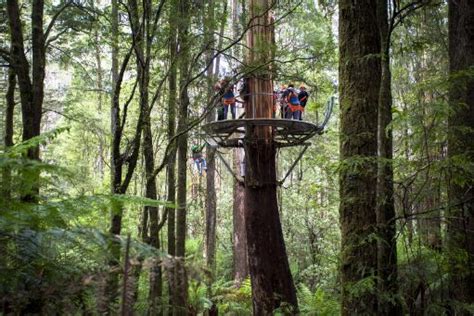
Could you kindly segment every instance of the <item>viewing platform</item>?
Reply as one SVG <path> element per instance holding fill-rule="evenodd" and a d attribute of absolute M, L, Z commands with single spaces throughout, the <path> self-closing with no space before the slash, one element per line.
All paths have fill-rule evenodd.
<path fill-rule="evenodd" d="M 207 135 L 217 146 L 226 148 L 239 147 L 243 147 L 245 139 L 246 130 L 250 128 L 259 127 L 271 127 L 273 131 L 273 139 L 277 147 L 287 147 L 305 145 L 307 140 L 318 134 L 322 134 L 324 130 L 324 125 L 318 125 L 308 122 L 299 120 L 285 119 L 261 118 L 226 120 L 217 121 L 203 125 L 202 128 Z"/>

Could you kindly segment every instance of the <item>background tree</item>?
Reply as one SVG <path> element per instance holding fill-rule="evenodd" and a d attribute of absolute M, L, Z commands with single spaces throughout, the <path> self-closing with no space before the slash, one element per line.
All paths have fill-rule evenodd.
<path fill-rule="evenodd" d="M 178 256 L 184 266 L 186 233 L 187 231 L 186 223 L 187 211 L 187 172 L 188 148 L 187 144 L 188 140 L 187 126 L 188 122 L 188 108 L 189 104 L 188 87 L 191 54 L 189 33 L 190 29 L 190 2 L 186 0 L 179 0 L 177 10 L 179 19 L 178 24 L 179 59 L 178 63 L 179 73 L 179 100 L 178 123 L 177 130 L 180 135 L 177 140 L 178 167 L 177 170 L 178 175 L 177 180 L 177 204 L 176 227 L 176 256 Z M 179 314 L 186 314 L 187 286 L 188 282 L 183 266 L 176 275 L 176 304 L 178 308 Z"/>
<path fill-rule="evenodd" d="M 44 93 L 44 83 L 46 60 L 45 52 L 46 50 L 46 36 L 43 27 L 44 1 L 34 1 L 31 10 L 31 24 L 32 56 L 31 67 L 26 55 L 25 49 L 24 32 L 20 16 L 20 9 L 18 1 L 7 1 L 7 13 L 9 25 L 11 42 L 11 54 L 9 57 L 11 64 L 17 76 L 20 94 L 22 113 L 23 131 L 22 140 L 26 141 L 36 136 L 39 136 L 41 132 L 41 121 Z M 33 201 L 37 199 L 38 189 L 39 174 L 35 173 L 29 173 L 25 175 L 25 188 L 23 193 L 25 201 Z M 31 159 L 39 160 L 39 145 L 28 150 L 27 157 Z"/>
<path fill-rule="evenodd" d="M 451 110 L 449 118 L 448 153 L 450 161 L 449 203 L 448 239 L 451 258 L 451 269 L 450 292 L 453 300 L 452 307 L 462 315 L 466 315 L 470 313 L 464 304 L 474 304 L 474 267 L 473 263 L 474 253 L 474 213 L 473 172 L 474 148 L 472 140 L 474 133 L 474 81 L 473 77 L 474 57 L 474 33 L 472 27 L 474 23 L 474 4 L 469 1 L 449 1 L 449 60 L 451 80 L 449 98 Z"/>

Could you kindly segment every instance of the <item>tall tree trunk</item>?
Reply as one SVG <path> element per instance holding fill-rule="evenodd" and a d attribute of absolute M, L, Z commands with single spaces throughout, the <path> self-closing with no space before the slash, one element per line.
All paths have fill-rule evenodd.
<path fill-rule="evenodd" d="M 124 133 L 124 129 L 127 125 L 125 120 L 128 107 L 124 107 L 122 117 L 120 106 L 121 86 L 124 74 L 131 58 L 132 50 L 125 55 L 119 70 L 118 58 L 119 50 L 119 23 L 118 4 L 117 0 L 112 0 L 111 24 L 112 50 L 112 71 L 111 122 L 112 141 L 111 148 L 111 193 L 115 195 L 122 195 L 126 193 L 133 176 L 137 163 L 139 155 L 142 135 L 144 118 L 147 110 L 143 102 L 139 102 L 139 113 L 135 128 L 133 132 L 133 138 L 128 145 L 125 153 L 121 153 L 121 145 Z M 120 244 L 115 235 L 120 235 L 122 226 L 123 205 L 121 201 L 117 200 L 113 200 L 111 204 L 111 223 L 109 231 L 111 236 L 108 246 L 108 250 L 110 254 L 109 266 L 111 271 L 108 275 L 104 289 L 104 297 L 108 298 L 100 308 L 101 312 L 105 314 L 113 314 L 112 308 L 115 304 L 118 298 L 118 278 L 117 267 L 120 261 Z M 133 21 L 130 20 L 132 33 L 130 36 L 135 39 L 132 43 L 135 52 L 140 49 L 140 34 L 137 33 L 137 27 L 133 25 Z M 142 80 L 142 73 L 138 73 L 139 80 Z"/>
<path fill-rule="evenodd" d="M 119 52 L 118 45 L 118 38 L 119 34 L 118 25 L 119 21 L 117 0 L 112 0 L 111 23 L 112 42 L 111 57 L 112 61 L 111 70 L 111 84 L 112 88 L 111 103 L 111 123 L 112 139 L 111 162 L 111 193 L 116 194 L 120 192 L 120 188 L 122 177 L 122 163 L 120 157 L 120 117 L 119 115 L 120 111 L 119 104 L 117 100 L 118 89 L 117 85 L 119 76 L 118 71 L 118 56 Z M 111 233 L 116 234 L 120 234 L 120 226 L 117 222 L 122 219 L 117 216 L 121 213 L 121 205 L 117 205 L 117 209 L 112 209 L 112 218 Z"/>
<path fill-rule="evenodd" d="M 351 0 L 339 0 L 339 50 L 340 54 L 339 71 L 341 115 L 341 164 L 340 175 L 340 219 L 342 230 L 342 315 L 362 314 L 377 315 L 377 302 L 375 289 L 368 286 L 361 287 L 359 282 L 366 281 L 368 285 L 374 282 L 377 265 L 377 246 L 375 237 L 377 220 L 376 221 L 377 149 L 377 118 L 381 76 L 380 59 L 381 46 L 379 33 L 374 31 L 377 27 L 376 0 L 366 0 L 355 3 Z M 358 289 L 357 294 L 352 291 L 356 285 Z"/>
<path fill-rule="evenodd" d="M 188 92 L 188 82 L 190 66 L 190 48 L 189 35 L 190 13 L 189 8 L 191 4 L 188 0 L 178 0 L 178 6 L 179 23 L 178 30 L 178 41 L 180 46 L 179 53 L 179 72 L 180 76 L 179 85 L 179 107 L 178 132 L 182 132 L 187 129 L 189 99 Z M 187 149 L 188 133 L 184 132 L 177 140 L 178 155 L 177 204 L 176 231 L 176 254 L 184 264 L 185 251 L 186 229 L 187 191 L 187 160 L 188 156 Z M 176 280 L 177 280 L 176 291 L 176 304 L 178 307 L 178 314 L 182 315 L 186 315 L 187 287 L 187 279 L 183 264 L 177 272 Z"/>
<path fill-rule="evenodd" d="M 388 26 L 388 9 L 387 0 L 377 0 L 377 17 L 379 28 L 381 43 L 381 78 L 378 109 L 378 150 L 377 203 L 378 247 L 378 290 L 379 296 L 378 303 L 379 313 L 386 315 L 401 315 L 400 303 L 392 298 L 397 297 L 398 286 L 397 279 L 397 260 L 395 207 L 394 202 L 393 169 L 392 165 L 393 151 L 393 142 L 392 131 L 390 127 L 392 119 L 392 101 L 391 82 L 390 59 L 390 40 Z"/>
<path fill-rule="evenodd" d="M 145 197 L 153 200 L 157 200 L 156 178 L 154 174 L 155 169 L 153 139 L 151 125 L 151 106 L 149 100 L 150 66 L 151 60 L 151 47 L 153 38 L 151 17 L 152 9 L 152 4 L 151 0 L 142 0 L 142 19 L 140 22 L 139 9 L 138 4 L 136 0 L 129 0 L 129 6 L 132 17 L 132 24 L 133 34 L 138 34 L 135 36 L 136 46 L 135 50 L 138 80 L 140 108 L 144 108 L 143 129 L 143 152 L 145 167 Z M 160 249 L 159 230 L 159 221 L 158 208 L 154 206 L 144 206 L 142 234 L 144 241 L 156 249 Z M 158 261 L 154 261 L 150 269 L 149 306 L 149 314 L 156 315 L 160 313 L 159 307 L 160 299 L 162 295 L 162 277 L 161 268 Z M 149 225 L 147 221 L 149 218 Z"/>
<path fill-rule="evenodd" d="M 448 147 L 448 155 L 452 165 L 449 189 L 448 248 L 453 259 L 451 265 L 451 298 L 459 303 L 474 304 L 474 172 L 473 168 L 474 160 L 474 92 L 474 79 L 472 73 L 474 65 L 474 2 L 469 0 L 449 0 L 449 51 L 450 73 L 453 77 L 450 87 L 449 95 L 451 110 L 449 118 Z M 458 310 L 459 315 L 469 315 L 468 310 Z"/>
<path fill-rule="evenodd" d="M 206 147 L 207 158 L 206 197 L 206 226 L 205 243 L 206 265 L 210 272 L 210 279 L 208 283 L 208 290 L 209 294 L 215 275 L 216 232 L 216 200 L 215 177 L 215 149 L 208 145 Z M 208 66 L 206 74 L 207 78 L 207 102 L 209 105 L 213 98 L 213 87 L 215 80 L 213 68 L 213 57 L 215 45 L 214 40 L 214 32 L 216 28 L 215 13 L 214 9 L 215 5 L 214 0 L 209 0 L 203 11 L 205 31 L 205 38 L 204 42 L 206 49 L 206 65 Z M 214 109 L 211 109 L 207 115 L 206 120 L 207 123 L 214 121 Z"/>
<path fill-rule="evenodd" d="M 111 168 L 111 194 L 119 194 L 122 176 L 122 163 L 120 157 L 120 136 L 119 132 L 120 128 L 120 112 L 117 93 L 118 74 L 118 5 L 117 0 L 112 0 L 111 23 L 111 30 L 112 44 L 111 57 L 112 61 L 111 70 L 111 84 L 112 88 L 111 95 L 111 129 L 112 133 Z M 112 235 L 112 239 L 109 241 L 108 248 L 111 258 L 108 263 L 111 270 L 119 264 L 120 254 L 120 246 L 113 236 L 120 234 L 121 228 L 121 217 L 123 205 L 118 201 L 112 201 L 111 206 L 111 225 L 109 231 Z M 110 315 L 114 313 L 113 306 L 113 302 L 116 302 L 118 298 L 118 274 L 111 271 L 106 276 L 103 292 L 103 299 L 98 307 L 101 314 Z"/>
<path fill-rule="evenodd" d="M 245 228 L 245 219 L 244 215 L 245 209 L 245 187 L 243 183 L 234 179 L 233 194 L 233 271 L 234 281 L 238 286 L 247 278 L 249 274 L 247 250 L 247 240 Z M 233 39 L 236 40 L 240 35 L 241 30 L 243 26 L 242 19 L 242 5 L 240 0 L 232 0 L 232 23 Z M 234 173 L 243 176 L 241 170 L 245 157 L 244 150 L 241 148 L 235 148 L 233 151 L 233 167 Z M 233 54 L 237 59 L 241 59 L 242 55 L 242 50 L 239 44 L 233 47 Z M 234 67 L 238 67 L 237 63 Z"/>
<path fill-rule="evenodd" d="M 167 163 L 167 201 L 175 205 L 176 199 L 176 174 L 175 170 L 176 164 L 176 141 L 173 141 L 176 131 L 177 77 L 177 20 L 175 14 L 170 14 L 169 19 L 169 26 L 170 30 L 169 39 L 169 45 L 170 67 L 168 78 L 168 87 L 169 91 L 168 106 L 168 124 L 167 137 L 171 147 Z M 176 240 L 175 236 L 176 228 L 176 208 L 168 207 L 165 211 L 167 215 L 167 232 L 168 254 L 172 256 L 176 256 Z M 168 279 L 169 287 L 169 306 L 175 306 L 176 286 L 174 279 L 175 272 L 171 271 Z M 170 12 L 175 11 L 176 5 L 173 0 Z"/>
<path fill-rule="evenodd" d="M 257 315 L 270 314 L 284 302 L 293 313 L 297 310 L 297 303 L 296 292 L 290 270 L 279 216 L 276 189 L 276 175 L 275 158 L 276 150 L 271 127 L 257 127 L 253 129 L 248 128 L 246 132 L 246 140 L 244 144 L 246 152 L 245 199 L 245 220 L 248 248 L 249 269 L 252 283 L 253 313 Z M 247 35 L 248 55 L 248 65 L 265 65 L 251 78 L 247 78 L 250 97 L 246 105 L 246 112 L 247 118 L 271 118 L 273 105 L 272 93 L 273 89 L 271 68 L 273 28 L 270 11 L 271 4 L 269 0 L 251 0 L 249 5 L 251 24 L 251 28 Z"/>
<path fill-rule="evenodd" d="M 33 90 L 32 111 L 27 120 L 28 124 L 24 124 L 23 136 L 24 140 L 40 135 L 40 130 L 42 110 L 44 95 L 44 84 L 46 60 L 45 51 L 46 50 L 43 26 L 44 1 L 37 0 L 33 1 L 31 17 L 32 23 L 32 88 Z M 29 158 L 39 160 L 39 147 L 35 147 L 28 152 Z"/>

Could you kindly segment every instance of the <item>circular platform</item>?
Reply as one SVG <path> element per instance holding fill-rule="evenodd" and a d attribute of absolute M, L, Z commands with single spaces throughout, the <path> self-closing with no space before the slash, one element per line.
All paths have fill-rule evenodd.
<path fill-rule="evenodd" d="M 225 147 L 242 147 L 245 140 L 245 132 L 248 127 L 268 126 L 273 128 L 274 134 L 274 140 L 277 147 L 285 147 L 302 145 L 312 137 L 323 132 L 324 127 L 307 122 L 298 120 L 284 119 L 253 118 L 249 119 L 225 120 L 212 122 L 207 124 L 202 127 L 204 131 L 218 146 Z"/>

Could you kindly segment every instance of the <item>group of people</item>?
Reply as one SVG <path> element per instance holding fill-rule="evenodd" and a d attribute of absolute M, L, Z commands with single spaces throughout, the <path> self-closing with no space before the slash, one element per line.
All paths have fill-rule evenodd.
<path fill-rule="evenodd" d="M 299 90 L 295 89 L 294 84 L 289 84 L 287 88 L 284 84 L 280 89 L 273 92 L 274 107 L 273 112 L 273 117 L 276 117 L 276 113 L 279 105 L 280 115 L 281 118 L 289 119 L 302 120 L 304 111 L 310 94 L 306 91 L 306 87 L 303 85 L 299 86 Z M 244 103 L 237 98 L 234 91 L 236 87 L 227 79 L 221 79 L 214 87 L 215 91 L 219 91 L 220 100 L 220 104 L 217 111 L 217 120 L 227 120 L 229 112 L 231 113 L 232 119 L 236 119 L 236 103 Z"/>
<path fill-rule="evenodd" d="M 275 108 L 275 112 L 278 104 L 280 105 L 280 114 L 281 118 L 300 120 L 302 120 L 304 111 L 310 94 L 306 91 L 306 87 L 302 84 L 299 88 L 299 91 L 295 89 L 294 84 L 289 84 L 287 88 L 284 84 L 279 91 L 274 91 Z"/>
<path fill-rule="evenodd" d="M 299 120 L 303 120 L 303 115 L 309 96 L 304 85 L 299 86 L 299 92 L 292 83 L 287 87 L 283 85 L 280 89 L 273 92 L 274 107 L 273 112 L 273 117 L 276 117 L 278 106 L 279 108 L 281 118 Z M 232 119 L 236 119 L 236 103 L 244 103 L 240 100 L 238 100 L 234 92 L 235 86 L 227 79 L 221 79 L 214 87 L 215 91 L 219 91 L 220 105 L 217 112 L 217 120 L 226 120 L 230 111 Z M 205 145 L 199 145 L 195 143 L 191 146 L 192 158 L 199 175 L 202 175 L 207 169 L 206 161 L 202 152 Z"/>

